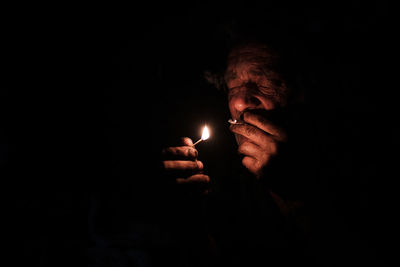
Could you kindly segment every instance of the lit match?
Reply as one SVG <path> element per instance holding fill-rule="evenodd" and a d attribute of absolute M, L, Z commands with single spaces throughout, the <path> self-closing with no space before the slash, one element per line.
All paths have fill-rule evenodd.
<path fill-rule="evenodd" d="M 204 140 L 208 139 L 210 135 L 209 131 L 207 126 L 205 125 L 203 130 L 201 138 L 196 142 L 192 145 L 193 147 L 197 144 Z"/>

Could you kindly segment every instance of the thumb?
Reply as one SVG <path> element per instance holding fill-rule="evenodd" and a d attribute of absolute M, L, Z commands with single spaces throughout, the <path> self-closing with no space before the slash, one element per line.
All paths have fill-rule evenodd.
<path fill-rule="evenodd" d="M 181 140 L 181 144 L 185 146 L 192 146 L 193 144 L 192 140 L 190 138 L 186 137 L 182 137 Z"/>

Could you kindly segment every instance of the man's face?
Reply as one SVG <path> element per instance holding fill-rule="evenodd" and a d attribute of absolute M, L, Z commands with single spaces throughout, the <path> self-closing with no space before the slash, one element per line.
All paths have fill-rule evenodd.
<path fill-rule="evenodd" d="M 287 99 L 287 88 L 285 82 L 274 68 L 277 59 L 266 47 L 252 45 L 234 49 L 228 57 L 227 68 L 225 74 L 225 78 L 228 89 L 228 95 L 229 107 L 232 118 L 238 120 L 242 119 L 244 111 L 248 111 L 266 115 L 269 111 L 286 105 Z M 236 136 L 240 145 L 240 136 Z"/>

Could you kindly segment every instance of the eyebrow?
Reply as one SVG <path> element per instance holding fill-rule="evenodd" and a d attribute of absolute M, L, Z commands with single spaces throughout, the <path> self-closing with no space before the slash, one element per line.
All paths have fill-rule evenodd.
<path fill-rule="evenodd" d="M 249 73 L 255 76 L 262 76 L 264 74 L 262 70 L 258 68 L 254 69 L 250 69 L 249 72 Z"/>
<path fill-rule="evenodd" d="M 238 77 L 237 73 L 232 71 L 228 71 L 225 75 L 225 80 L 228 81 L 233 80 L 237 78 L 239 78 Z M 263 71 L 259 68 L 249 69 L 249 73 L 255 76 L 262 76 L 264 75 Z"/>

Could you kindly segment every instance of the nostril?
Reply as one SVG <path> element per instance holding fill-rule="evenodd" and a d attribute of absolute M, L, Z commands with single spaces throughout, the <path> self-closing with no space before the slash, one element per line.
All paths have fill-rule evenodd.
<path fill-rule="evenodd" d="M 231 110 L 234 110 L 238 112 L 241 112 L 246 109 L 251 108 L 255 108 L 259 107 L 262 103 L 258 96 L 258 94 L 256 86 L 252 83 L 247 83 L 247 84 L 239 87 L 235 87 L 230 89 L 231 90 L 229 96 L 229 103 Z"/>

